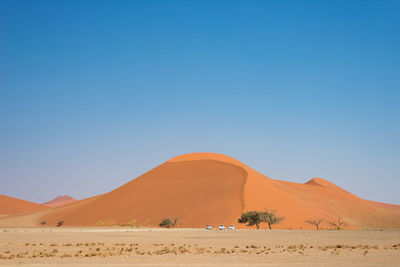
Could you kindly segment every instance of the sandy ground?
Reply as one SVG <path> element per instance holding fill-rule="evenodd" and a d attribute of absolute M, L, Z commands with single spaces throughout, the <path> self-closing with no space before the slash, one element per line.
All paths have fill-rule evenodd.
<path fill-rule="evenodd" d="M 247 266 L 285 266 L 289 265 L 308 266 L 400 266 L 400 230 L 368 231 L 340 231 L 326 230 L 322 231 L 290 230 L 242 230 L 226 231 L 195 229 L 161 229 L 123 228 L 79 228 L 75 227 L 53 228 L 46 228 L 0 228 L 0 265 L 54 266 L 58 265 L 95 266 L 99 265 L 114 266 L 142 265 L 149 266 L 171 266 L 176 265 L 185 266 L 189 265 L 204 266 Z"/>

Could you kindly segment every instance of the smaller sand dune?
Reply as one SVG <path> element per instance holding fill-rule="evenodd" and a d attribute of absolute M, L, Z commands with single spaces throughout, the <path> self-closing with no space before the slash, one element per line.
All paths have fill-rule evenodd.
<path fill-rule="evenodd" d="M 63 206 L 67 204 L 72 203 L 78 200 L 72 197 L 67 195 L 62 195 L 64 196 L 59 196 L 47 202 L 46 202 L 42 204 L 48 207 L 56 207 Z"/>
<path fill-rule="evenodd" d="M 47 207 L 43 205 L 23 200 L 3 195 L 0 195 L 0 214 L 5 215 L 11 215 L 23 213 L 27 213 L 34 212 L 42 210 L 47 209 Z"/>
<path fill-rule="evenodd" d="M 322 178 L 316 177 L 314 177 L 314 178 L 305 183 L 305 184 L 321 186 L 327 188 L 331 189 L 340 190 L 344 192 L 349 192 L 334 184 L 329 181 Z"/>

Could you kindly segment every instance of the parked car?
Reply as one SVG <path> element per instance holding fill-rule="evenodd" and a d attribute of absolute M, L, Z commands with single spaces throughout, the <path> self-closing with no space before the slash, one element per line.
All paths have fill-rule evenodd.
<path fill-rule="evenodd" d="M 227 228 L 230 230 L 235 230 L 235 226 L 233 225 L 231 225 Z"/>
<path fill-rule="evenodd" d="M 206 230 L 212 230 L 212 226 L 211 225 L 207 225 L 206 228 Z"/>
<path fill-rule="evenodd" d="M 219 228 L 219 230 L 225 230 L 226 229 L 224 225 L 220 225 Z"/>

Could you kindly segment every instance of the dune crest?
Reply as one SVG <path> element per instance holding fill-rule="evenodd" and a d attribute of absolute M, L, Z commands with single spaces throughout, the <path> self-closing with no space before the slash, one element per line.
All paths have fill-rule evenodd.
<path fill-rule="evenodd" d="M 341 190 L 345 192 L 349 192 L 325 179 L 319 177 L 315 177 L 313 178 L 305 183 L 305 184 L 321 186 L 324 187 L 339 190 Z"/>

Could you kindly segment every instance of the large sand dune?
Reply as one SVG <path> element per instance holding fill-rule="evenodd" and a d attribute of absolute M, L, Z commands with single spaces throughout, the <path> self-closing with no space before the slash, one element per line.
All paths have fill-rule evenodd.
<path fill-rule="evenodd" d="M 151 170 L 143 175 L 108 193 L 72 203 L 64 206 L 42 211 L 30 217 L 29 224 L 36 225 L 45 220 L 48 225 L 53 225 L 62 220 L 66 226 L 92 226 L 101 220 L 123 224 L 135 219 L 137 224 L 143 226 L 157 226 L 162 219 L 168 217 L 180 217 L 180 227 L 203 227 L 208 224 L 215 226 L 222 224 L 246 227 L 237 223 L 237 219 L 243 211 L 262 210 L 266 207 L 277 210 L 278 215 L 284 216 L 286 220 L 276 228 L 313 229 L 303 221 L 310 218 L 322 218 L 326 221 L 333 221 L 340 217 L 348 224 L 348 228 L 400 228 L 400 206 L 374 202 L 362 199 L 321 178 L 314 178 L 304 184 L 273 180 L 232 158 L 220 154 L 208 153 L 194 153 L 176 157 Z M 12 217 L 6 220 L 0 219 L 0 225 L 13 225 Z M 22 220 L 26 226 L 28 220 L 21 217 L 13 223 L 20 226 Z M 320 226 L 326 228 L 328 224 Z"/>
<path fill-rule="evenodd" d="M 3 195 L 0 195 L 0 215 L 10 215 L 23 213 L 34 212 L 48 208 L 46 206 L 31 202 L 11 197 Z"/>

